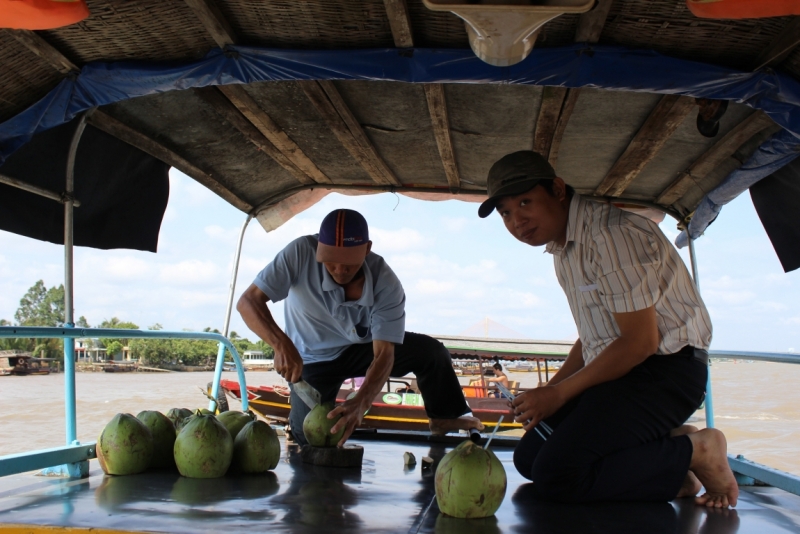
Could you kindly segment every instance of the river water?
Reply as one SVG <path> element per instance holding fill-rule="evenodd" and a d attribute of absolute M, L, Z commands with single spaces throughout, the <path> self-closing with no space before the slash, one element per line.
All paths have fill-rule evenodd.
<path fill-rule="evenodd" d="M 800 476 L 800 365 L 759 362 L 714 362 L 712 369 L 712 384 L 716 424 L 727 436 L 730 452 Z M 117 412 L 137 413 L 144 410 L 157 410 L 165 412 L 174 407 L 196 408 L 208 406 L 201 389 L 212 379 L 213 373 L 77 373 L 76 378 L 78 413 L 78 439 L 83 442 L 96 440 L 104 426 Z M 0 411 L 0 455 L 64 445 L 64 394 L 63 373 L 44 376 L 0 377 L 3 407 Z M 275 372 L 247 372 L 247 383 L 268 385 L 284 383 Z M 521 387 L 535 387 L 538 379 L 536 373 L 509 373 L 509 379 L 519 381 Z M 698 426 L 704 426 L 704 412 L 698 411 L 692 422 Z M 223 378 L 236 380 L 236 374 L 225 372 Z M 232 401 L 231 408 L 240 408 L 239 402 Z M 467 378 L 460 378 L 466 385 Z"/>

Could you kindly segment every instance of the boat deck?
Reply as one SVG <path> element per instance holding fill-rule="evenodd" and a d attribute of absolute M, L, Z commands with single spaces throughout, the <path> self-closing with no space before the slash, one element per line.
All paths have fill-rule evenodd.
<path fill-rule="evenodd" d="M 501 440 L 492 446 L 507 470 L 509 487 L 504 502 L 494 518 L 482 520 L 460 520 L 441 516 L 435 503 L 431 504 L 434 493 L 433 470 L 421 469 L 420 457 L 429 456 L 438 461 L 457 440 L 435 443 L 407 436 L 400 441 L 377 441 L 366 436 L 352 441 L 365 447 L 363 470 L 316 467 L 302 463 L 296 445 L 285 447 L 277 468 L 267 476 L 231 477 L 207 480 L 181 478 L 177 473 L 149 473 L 124 477 L 106 477 L 93 459 L 88 479 L 60 479 L 39 477 L 29 473 L 0 479 L 0 533 L 15 529 L 9 525 L 28 525 L 24 532 L 61 531 L 36 527 L 52 526 L 77 528 L 156 532 L 370 532 L 545 533 L 668 533 L 672 534 L 795 533 L 800 531 L 800 497 L 769 487 L 744 487 L 736 510 L 708 510 L 696 506 L 688 499 L 666 503 L 621 503 L 586 505 L 564 505 L 538 501 L 529 496 L 530 485 L 513 469 L 511 440 Z M 413 452 L 419 463 L 411 470 L 403 466 L 404 451 Z"/>

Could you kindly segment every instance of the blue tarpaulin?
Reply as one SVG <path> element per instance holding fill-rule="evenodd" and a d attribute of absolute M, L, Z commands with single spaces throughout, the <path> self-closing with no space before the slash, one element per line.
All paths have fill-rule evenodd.
<path fill-rule="evenodd" d="M 183 63 L 127 62 L 87 64 L 76 77 L 66 78 L 44 98 L 15 117 L 0 125 L 0 164 L 34 135 L 69 121 L 85 110 L 139 96 L 197 87 L 265 81 L 314 80 L 375 80 L 420 83 L 489 83 L 542 85 L 682 95 L 735 101 L 762 110 L 786 130 L 760 147 L 749 162 L 725 181 L 719 199 L 705 198 L 702 204 L 710 215 L 695 216 L 691 229 L 692 235 L 700 235 L 727 198 L 735 197 L 756 181 L 790 161 L 800 146 L 800 81 L 769 69 L 752 72 L 742 72 L 724 67 L 668 57 L 651 51 L 581 44 L 562 48 L 535 48 L 524 61 L 510 67 L 494 67 L 479 60 L 470 50 L 406 49 L 340 50 L 306 51 L 237 47 L 213 50 L 201 60 Z"/>
<path fill-rule="evenodd" d="M 682 231 L 676 239 L 676 245 L 680 248 L 687 246 L 689 237 L 696 240 L 716 218 L 724 205 L 732 201 L 740 194 L 762 179 L 767 177 L 791 162 L 800 155 L 800 145 L 799 140 L 784 129 L 761 145 L 751 157 L 738 169 L 729 174 L 723 182 L 705 196 L 698 206 L 686 230 Z"/>

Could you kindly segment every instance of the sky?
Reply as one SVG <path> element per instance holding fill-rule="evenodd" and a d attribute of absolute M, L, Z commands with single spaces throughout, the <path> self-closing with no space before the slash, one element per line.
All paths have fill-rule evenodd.
<path fill-rule="evenodd" d="M 277 252 L 297 236 L 316 233 L 323 217 L 337 207 L 359 210 L 368 220 L 374 252 L 384 257 L 403 283 L 407 299 L 407 330 L 436 335 L 484 335 L 486 323 L 490 337 L 522 337 L 547 340 L 575 340 L 577 332 L 565 297 L 554 275 L 552 256 L 511 238 L 496 213 L 486 219 L 477 218 L 477 204 L 458 201 L 424 202 L 388 193 L 365 196 L 346 196 L 334 193 L 269 234 L 255 220 L 250 223 L 245 236 L 236 294 L 236 299 Z M 161 229 L 157 254 L 127 250 L 102 251 L 81 247 L 75 249 L 75 317 L 85 316 L 92 326 L 114 316 L 146 328 L 158 323 L 168 330 L 222 328 L 237 236 L 246 216 L 191 179 L 174 169 L 170 171 L 170 198 Z M 715 327 L 711 349 L 777 352 L 800 351 L 800 271 L 784 274 L 747 193 L 725 207 L 716 221 L 696 243 L 700 288 Z M 41 278 L 48 288 L 63 283 L 63 247 L 0 231 L 0 317 L 11 321 L 22 297 L 28 288 Z M 246 338 L 255 339 L 234 309 L 230 328 Z M 668 216 L 660 227 L 672 241 L 678 234 L 674 220 Z M 283 324 L 282 304 L 270 305 L 279 324 Z M 680 252 L 688 266 L 686 248 Z"/>

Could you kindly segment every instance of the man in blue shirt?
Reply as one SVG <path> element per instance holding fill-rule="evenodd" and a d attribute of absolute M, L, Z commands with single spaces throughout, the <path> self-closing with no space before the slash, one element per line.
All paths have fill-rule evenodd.
<path fill-rule="evenodd" d="M 275 370 L 291 384 L 304 380 L 319 391 L 323 402 L 334 401 L 344 379 L 364 376 L 364 382 L 354 397 L 333 409 L 328 417 L 342 416 L 331 432 L 346 430 L 338 446 L 343 445 L 358 424 L 389 377 L 399 377 L 413 372 L 416 376 L 433 432 L 440 433 L 461 429 L 483 428 L 479 420 L 471 416 L 453 368 L 448 350 L 438 341 L 428 336 L 405 332 L 405 296 L 401 283 L 383 258 L 371 252 L 367 222 L 360 213 L 340 208 L 325 216 L 318 235 L 300 237 L 289 244 L 256 278 L 239 300 L 237 308 L 249 328 L 275 349 Z M 297 442 L 306 444 L 302 429 L 302 422 L 309 409 L 293 391 L 291 399 L 290 425 Z M 285 333 L 275 322 L 266 304 L 285 300 Z"/>

